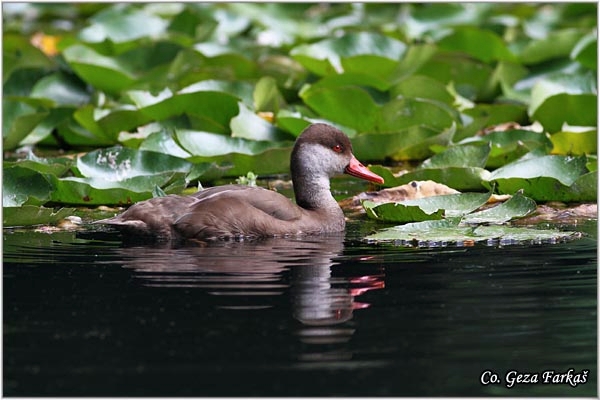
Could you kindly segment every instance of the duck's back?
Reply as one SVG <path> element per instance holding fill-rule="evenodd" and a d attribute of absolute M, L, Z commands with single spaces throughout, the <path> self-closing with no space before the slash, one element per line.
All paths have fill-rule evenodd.
<path fill-rule="evenodd" d="M 180 216 L 174 223 L 174 230 L 182 237 L 206 240 L 222 239 L 236 237 L 249 237 L 272 236 L 291 234 L 301 226 L 293 228 L 302 219 L 303 211 L 289 199 L 279 193 L 259 187 L 253 187 L 238 185 L 227 185 L 206 189 L 198 192 L 191 196 L 196 200 Z"/>
<path fill-rule="evenodd" d="M 264 188 L 239 185 L 225 185 L 202 190 L 190 196 L 172 195 L 150 199 L 136 204 L 123 213 L 113 218 L 97 221 L 99 223 L 112 225 L 127 233 L 142 238 L 151 237 L 157 239 L 168 240 L 182 238 L 190 239 L 209 240 L 243 237 L 276 236 L 296 233 L 305 227 L 300 222 L 304 212 L 289 199 L 278 193 Z"/>

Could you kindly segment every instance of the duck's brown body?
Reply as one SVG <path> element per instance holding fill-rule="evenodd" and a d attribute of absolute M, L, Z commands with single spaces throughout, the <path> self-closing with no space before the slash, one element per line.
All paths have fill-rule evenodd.
<path fill-rule="evenodd" d="M 382 178 L 370 172 L 354 158 L 349 140 L 341 131 L 324 124 L 315 124 L 308 127 L 298 139 L 292 152 L 291 168 L 297 205 L 281 194 L 263 188 L 237 185 L 230 185 L 208 188 L 190 196 L 173 195 L 151 199 L 134 205 L 121 215 L 97 222 L 113 225 L 121 229 L 125 234 L 166 240 L 177 239 L 215 240 L 222 239 L 311 234 L 344 231 L 345 219 L 342 211 L 329 191 L 329 177 L 343 172 L 382 184 Z"/>

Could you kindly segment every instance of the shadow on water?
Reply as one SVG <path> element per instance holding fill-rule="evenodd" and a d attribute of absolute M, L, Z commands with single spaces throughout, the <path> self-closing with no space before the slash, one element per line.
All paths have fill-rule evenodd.
<path fill-rule="evenodd" d="M 52 234 L 4 231 L 4 394 L 24 396 L 182 396 L 326 396 L 463 396 L 480 395 L 596 396 L 596 384 L 596 285 L 597 273 L 596 238 L 589 237 L 558 245 L 530 246 L 415 249 L 367 245 L 358 240 L 368 225 L 351 223 L 347 235 L 221 243 L 206 247 L 159 248 L 144 246 L 123 247 L 117 234 L 98 232 Z M 564 374 L 572 368 L 574 374 L 587 370 L 586 381 L 573 387 L 567 382 L 552 384 L 516 384 L 509 389 L 510 371 L 542 375 L 546 370 Z M 500 383 L 480 384 L 483 371 L 498 375 Z"/>

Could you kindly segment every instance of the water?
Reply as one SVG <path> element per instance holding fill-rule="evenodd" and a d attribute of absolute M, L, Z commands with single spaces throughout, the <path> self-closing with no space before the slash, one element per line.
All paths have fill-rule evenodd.
<path fill-rule="evenodd" d="M 117 234 L 104 232 L 48 233 L 4 230 L 4 297 L 3 388 L 5 396 L 503 396 L 597 396 L 597 248 L 595 220 L 582 228 L 592 235 L 566 243 L 551 245 L 417 249 L 361 243 L 360 237 L 374 227 L 361 219 L 350 223 L 346 235 L 222 244 L 210 247 L 163 248 L 123 247 Z M 517 384 L 507 389 L 506 373 L 511 370 L 542 375 L 544 371 L 569 372 L 576 374 L 587 370 L 586 382 L 573 387 L 568 384 Z M 502 383 L 481 385 L 482 373 L 486 382 L 495 375 Z"/>

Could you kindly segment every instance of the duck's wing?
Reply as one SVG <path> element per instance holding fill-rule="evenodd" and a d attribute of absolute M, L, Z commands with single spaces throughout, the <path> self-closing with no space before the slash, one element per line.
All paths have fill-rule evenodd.
<path fill-rule="evenodd" d="M 284 234 L 288 233 L 291 222 L 298 220 L 302 215 L 302 210 L 289 199 L 278 193 L 263 188 L 233 185 L 227 185 L 203 190 L 193 195 L 195 202 L 174 222 L 174 228 L 181 236 L 189 238 L 210 239 L 229 237 L 251 237 Z"/>
<path fill-rule="evenodd" d="M 169 195 L 169 196 L 153 198 L 145 201 L 134 204 L 121 214 L 111 218 L 95 221 L 94 224 L 102 224 L 111 225 L 132 235 L 140 235 L 168 239 L 172 239 L 172 225 L 180 215 L 186 211 L 190 205 L 194 203 L 194 199 L 188 196 Z"/>
<path fill-rule="evenodd" d="M 190 196 L 196 199 L 195 203 L 190 206 L 190 212 L 210 207 L 225 208 L 238 207 L 250 207 L 256 211 L 247 210 L 252 213 L 259 211 L 279 220 L 286 221 L 292 221 L 301 217 L 301 209 L 288 198 L 274 191 L 259 187 L 255 187 L 240 185 L 225 185 L 202 190 Z"/>

